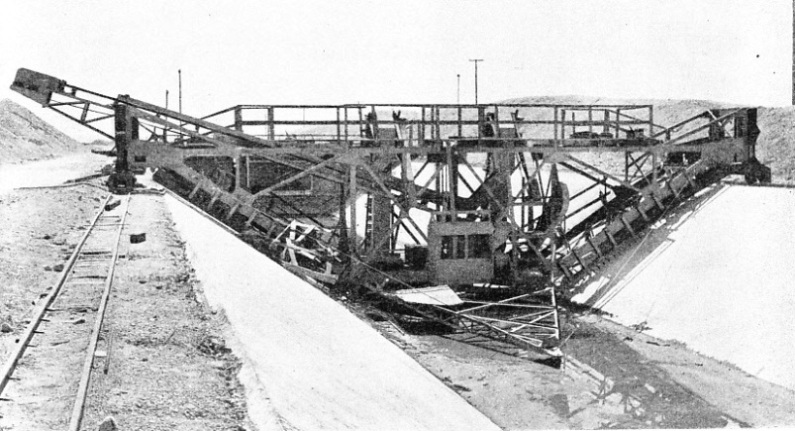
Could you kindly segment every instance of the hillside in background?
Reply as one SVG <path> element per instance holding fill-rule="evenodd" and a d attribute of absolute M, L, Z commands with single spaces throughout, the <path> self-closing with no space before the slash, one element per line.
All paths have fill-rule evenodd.
<path fill-rule="evenodd" d="M 774 183 L 795 183 L 795 107 L 770 108 L 760 107 L 758 114 L 758 126 L 761 132 L 757 142 L 757 158 L 772 169 Z M 670 126 L 712 108 L 728 108 L 740 106 L 723 103 L 700 100 L 616 99 L 576 96 L 540 96 L 505 100 L 499 103 L 532 104 L 569 104 L 576 105 L 599 104 L 649 104 L 654 106 L 654 122 L 659 125 Z M 532 130 L 528 128 L 523 130 L 526 137 Z"/>
<path fill-rule="evenodd" d="M 758 123 L 761 133 L 758 141 L 757 154 L 758 159 L 772 168 L 774 182 L 795 184 L 795 107 L 783 107 L 781 108 L 760 108 Z"/>
<path fill-rule="evenodd" d="M 40 159 L 57 156 L 82 150 L 83 146 L 75 140 L 63 133 L 44 121 L 27 109 L 9 99 L 5 99 L 0 102 L 0 164 Z"/>

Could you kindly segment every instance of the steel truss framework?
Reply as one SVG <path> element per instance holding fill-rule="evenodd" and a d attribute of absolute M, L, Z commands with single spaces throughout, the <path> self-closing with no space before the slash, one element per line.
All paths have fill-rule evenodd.
<path fill-rule="evenodd" d="M 627 240 L 636 237 L 681 196 L 698 190 L 698 177 L 719 168 L 744 173 L 749 181 L 769 181 L 769 174 L 755 162 L 756 110 L 747 108 L 707 111 L 669 127 L 655 124 L 652 105 L 417 105 L 395 104 L 317 105 L 238 105 L 198 119 L 125 96 L 109 97 L 36 72 L 20 69 L 12 89 L 115 141 L 117 174 L 148 168 L 158 169 L 160 181 L 253 241 L 260 248 L 299 275 L 326 284 L 355 283 L 382 295 L 395 287 L 428 285 L 453 276 L 438 269 L 450 263 L 438 259 L 438 239 L 429 226 L 442 226 L 463 238 L 462 226 L 488 227 L 490 254 L 505 258 L 504 273 L 479 282 L 507 295 L 497 300 L 469 300 L 457 308 L 442 304 L 402 304 L 417 314 L 459 328 L 554 354 L 559 335 L 556 294 L 575 294 Z M 436 272 L 408 270 L 411 246 L 428 247 Z M 543 277 L 546 282 L 527 284 L 528 273 Z M 595 154 L 612 162 L 593 161 Z"/>

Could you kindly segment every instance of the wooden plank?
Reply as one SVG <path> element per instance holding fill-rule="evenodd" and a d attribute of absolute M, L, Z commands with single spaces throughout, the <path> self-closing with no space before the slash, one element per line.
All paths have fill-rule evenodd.
<path fill-rule="evenodd" d="M 591 236 L 586 237 L 586 241 L 591 247 L 600 259 L 601 258 L 603 257 L 603 254 L 601 250 L 596 245 L 593 240 Z"/>
<path fill-rule="evenodd" d="M 612 233 L 610 232 L 608 227 L 606 227 L 604 231 L 604 232 L 606 236 L 609 240 L 615 249 L 618 245 Z"/>
<path fill-rule="evenodd" d="M 620 215 L 620 219 L 625 228 L 630 232 L 633 237 L 637 236 L 635 231 L 631 226 L 629 222 L 626 219 L 624 214 Z"/>

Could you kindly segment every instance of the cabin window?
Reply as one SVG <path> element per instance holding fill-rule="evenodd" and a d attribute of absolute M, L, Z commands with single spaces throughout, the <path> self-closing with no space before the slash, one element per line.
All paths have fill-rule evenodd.
<path fill-rule="evenodd" d="M 735 133 L 735 137 L 745 137 L 747 133 L 747 129 L 746 118 L 738 115 L 735 119 L 734 129 Z"/>
<path fill-rule="evenodd" d="M 479 235 L 467 235 L 445 236 L 441 236 L 441 248 L 440 259 L 476 259 L 489 258 L 491 254 L 490 251 L 490 244 L 489 235 L 477 234 Z"/>
<path fill-rule="evenodd" d="M 449 236 L 442 236 L 441 240 L 441 259 L 453 259 L 453 237 Z"/>
<path fill-rule="evenodd" d="M 469 246 L 468 255 L 469 258 L 486 258 L 490 257 L 490 243 L 488 235 L 470 235 L 468 245 Z"/>
<path fill-rule="evenodd" d="M 455 259 L 466 259 L 466 235 L 459 235 L 455 237 L 454 245 L 455 243 Z"/>

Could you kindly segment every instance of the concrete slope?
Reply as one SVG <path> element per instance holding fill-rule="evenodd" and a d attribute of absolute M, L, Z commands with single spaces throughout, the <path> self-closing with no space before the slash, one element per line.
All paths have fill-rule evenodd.
<path fill-rule="evenodd" d="M 248 360 L 264 390 L 259 391 L 259 398 L 267 397 L 264 406 L 278 416 L 275 420 L 263 416 L 264 427 L 280 426 L 286 429 L 441 430 L 497 430 L 497 426 L 399 349 L 340 305 L 208 220 L 169 197 L 168 202 L 177 226 L 187 244 L 188 253 L 210 304 L 224 310 L 241 345 L 241 356 Z M 256 410 L 263 400 L 253 399 L 249 408 Z"/>
<path fill-rule="evenodd" d="M 590 289 L 574 300 L 591 303 L 613 314 L 623 324 L 648 323 L 651 335 L 682 341 L 699 352 L 734 364 L 746 371 L 767 380 L 795 390 L 795 371 L 791 366 L 795 351 L 795 297 L 793 293 L 795 245 L 795 189 L 736 186 L 723 186 L 698 211 L 687 213 L 647 256 L 598 300 L 588 297 L 595 289 Z"/>

